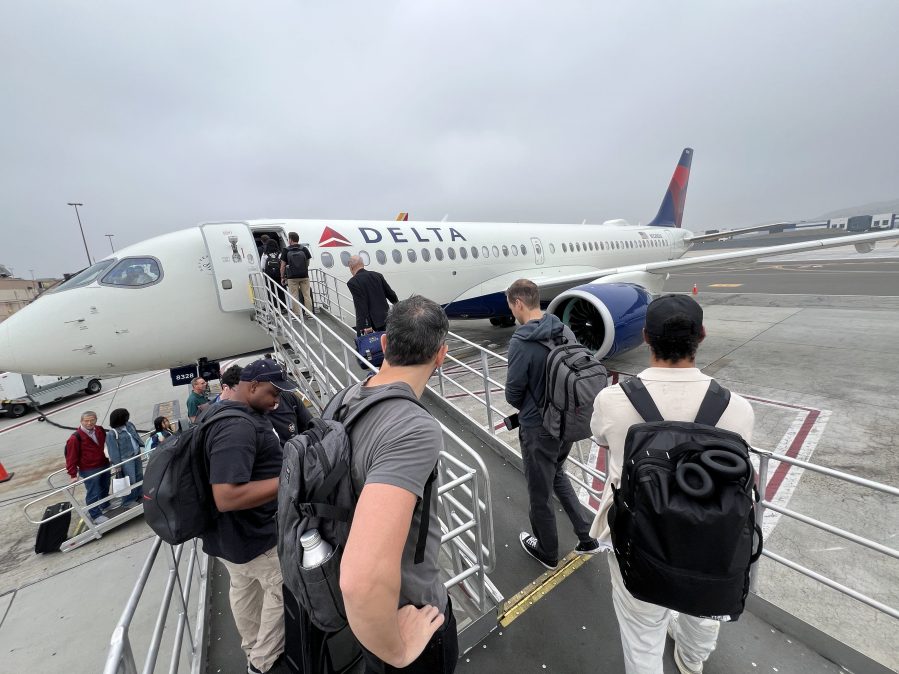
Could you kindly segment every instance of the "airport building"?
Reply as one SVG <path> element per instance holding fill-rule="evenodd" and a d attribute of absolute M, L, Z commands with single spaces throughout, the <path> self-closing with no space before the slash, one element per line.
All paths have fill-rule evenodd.
<path fill-rule="evenodd" d="M 31 280 L 9 277 L 0 277 L 0 321 L 4 320 L 19 310 L 23 308 L 41 293 L 59 283 L 61 279 L 45 278 Z"/>

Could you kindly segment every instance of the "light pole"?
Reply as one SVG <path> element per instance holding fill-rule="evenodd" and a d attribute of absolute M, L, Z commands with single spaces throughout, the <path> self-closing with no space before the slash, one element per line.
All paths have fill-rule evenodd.
<path fill-rule="evenodd" d="M 114 254 L 115 250 L 112 242 L 112 238 L 114 237 L 114 234 L 105 234 L 104 236 L 108 238 L 112 253 L 113 252 Z"/>
<path fill-rule="evenodd" d="M 30 271 L 33 283 L 35 282 L 34 270 L 33 269 L 29 269 L 29 271 Z"/>
<path fill-rule="evenodd" d="M 81 233 L 84 245 L 88 260 L 88 266 L 92 265 L 91 258 L 84 233 L 82 224 L 80 219 L 80 215 L 78 211 L 78 207 L 83 205 L 82 203 L 74 202 L 67 202 L 67 205 L 74 207 L 77 219 Z"/>

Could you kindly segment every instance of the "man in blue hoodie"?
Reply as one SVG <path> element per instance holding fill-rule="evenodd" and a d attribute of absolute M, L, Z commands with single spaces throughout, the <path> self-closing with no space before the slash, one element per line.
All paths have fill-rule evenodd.
<path fill-rule="evenodd" d="M 548 569 L 556 569 L 559 562 L 558 538 L 552 496 L 554 491 L 570 520 L 579 541 L 575 549 L 578 554 L 594 554 L 599 551 L 598 541 L 589 535 L 590 524 L 565 472 L 564 465 L 573 444 L 563 443 L 544 429 L 542 415 L 545 393 L 545 374 L 547 355 L 557 343 L 576 343 L 575 334 L 554 315 L 541 311 L 539 291 L 535 283 L 526 279 L 518 279 L 505 291 L 508 305 L 517 322 L 521 324 L 511 338 L 508 353 L 508 368 L 505 397 L 508 403 L 519 410 L 519 438 L 529 497 L 529 515 L 533 534 L 523 531 L 519 536 L 520 544 L 526 552 Z"/>

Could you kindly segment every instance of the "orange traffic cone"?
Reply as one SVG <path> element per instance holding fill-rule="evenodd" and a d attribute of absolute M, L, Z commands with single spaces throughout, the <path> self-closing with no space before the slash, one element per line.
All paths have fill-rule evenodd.
<path fill-rule="evenodd" d="M 0 465 L 0 484 L 9 481 L 13 477 L 14 473 L 8 473 L 1 462 Z"/>
<path fill-rule="evenodd" d="M 698 295 L 698 291 L 697 284 L 694 283 L 692 290 L 692 294 L 695 296 L 696 295 Z"/>

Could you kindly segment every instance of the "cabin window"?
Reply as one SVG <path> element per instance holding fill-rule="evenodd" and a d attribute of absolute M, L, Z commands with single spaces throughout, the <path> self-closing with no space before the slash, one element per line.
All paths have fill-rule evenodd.
<path fill-rule="evenodd" d="M 367 251 L 361 250 L 363 251 L 359 251 L 358 255 L 362 260 L 364 265 L 366 266 L 370 265 L 371 260 L 369 255 Z"/>
<path fill-rule="evenodd" d="M 535 249 L 536 253 L 538 256 L 542 254 L 542 248 L 539 244 L 535 244 Z"/>
<path fill-rule="evenodd" d="M 340 254 L 340 258 L 341 262 L 345 267 L 348 266 L 350 257 L 351 257 L 350 253 L 347 251 L 342 251 Z"/>
<path fill-rule="evenodd" d="M 556 252 L 555 249 L 555 245 L 552 243 L 550 243 L 549 246 L 549 250 L 551 254 L 554 254 Z"/>
<path fill-rule="evenodd" d="M 442 261 L 444 258 L 444 254 L 442 248 L 438 247 L 435 250 L 435 256 L 438 261 Z"/>
<path fill-rule="evenodd" d="M 576 243 L 576 248 L 577 252 L 581 252 L 581 243 L 577 242 L 579 243 Z"/>
<path fill-rule="evenodd" d="M 482 255 L 485 259 L 489 257 L 489 250 L 487 246 L 483 246 L 481 251 Z"/>
<path fill-rule="evenodd" d="M 334 259 L 332 254 L 328 252 L 321 252 L 321 259 L 322 265 L 326 268 L 331 269 L 334 265 Z"/>
<path fill-rule="evenodd" d="M 492 252 L 494 257 L 499 257 L 499 249 L 497 245 L 493 245 L 492 248 Z"/>
<path fill-rule="evenodd" d="M 522 256 L 524 256 L 527 254 L 527 250 L 524 244 L 520 245 L 520 248 Z"/>
<path fill-rule="evenodd" d="M 464 246 L 460 246 L 459 253 L 462 259 L 467 259 L 468 255 L 468 251 Z"/>
<path fill-rule="evenodd" d="M 376 258 L 379 264 L 385 265 L 387 261 L 387 257 L 384 251 L 380 249 L 376 251 Z"/>
<path fill-rule="evenodd" d="M 508 245 L 503 245 L 502 248 L 502 253 L 504 257 L 508 257 L 509 255 Z"/>
<path fill-rule="evenodd" d="M 518 250 L 517 246 L 513 245 L 512 247 L 511 245 L 511 251 L 513 256 L 517 256 L 518 254 Z"/>
<path fill-rule="evenodd" d="M 148 257 L 131 257 L 120 260 L 101 280 L 101 284 L 125 287 L 140 287 L 150 285 L 157 282 L 161 278 L 162 274 L 158 261 L 154 258 Z"/>
<path fill-rule="evenodd" d="M 563 252 L 567 252 L 567 244 L 563 243 L 562 246 L 562 250 Z"/>
<path fill-rule="evenodd" d="M 471 254 L 473 259 L 477 259 L 479 256 L 479 251 L 477 247 L 472 245 L 471 250 Z"/>
<path fill-rule="evenodd" d="M 402 262 L 402 255 L 400 251 L 396 249 L 395 248 L 392 252 L 392 258 L 394 262 L 398 264 Z"/>
<path fill-rule="evenodd" d="M 411 248 L 407 250 L 407 257 L 410 263 L 415 263 L 417 260 L 417 255 L 415 251 L 415 250 L 411 249 Z"/>
<path fill-rule="evenodd" d="M 425 262 L 429 262 L 431 258 L 431 254 L 429 250 L 427 248 L 423 248 L 421 251 L 421 256 L 423 261 Z"/>
<path fill-rule="evenodd" d="M 456 253 L 454 248 L 452 247 L 448 247 L 447 252 L 447 254 L 450 260 L 455 260 L 456 258 Z"/>

